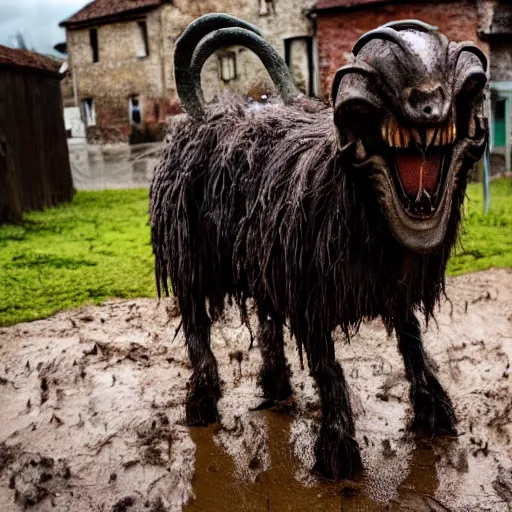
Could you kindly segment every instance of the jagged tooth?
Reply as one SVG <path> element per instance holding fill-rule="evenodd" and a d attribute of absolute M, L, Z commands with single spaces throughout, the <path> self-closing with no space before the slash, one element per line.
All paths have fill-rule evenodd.
<path fill-rule="evenodd" d="M 421 136 L 418 130 L 414 129 L 411 130 L 412 135 L 416 142 L 416 143 L 421 145 L 422 141 L 421 140 Z"/>
<path fill-rule="evenodd" d="M 384 141 L 387 142 L 387 120 L 385 119 L 382 124 L 381 129 L 381 135 Z"/>
<path fill-rule="evenodd" d="M 388 124 L 387 136 L 388 138 L 388 145 L 393 148 L 394 142 L 394 135 L 395 123 L 393 119 L 389 117 Z"/>
<path fill-rule="evenodd" d="M 406 127 L 401 127 L 401 135 L 403 146 L 404 147 L 408 147 L 410 143 L 411 135 L 409 129 Z"/>
<path fill-rule="evenodd" d="M 441 133 L 442 129 L 441 128 L 437 128 L 436 131 L 436 133 L 434 141 L 434 146 L 439 146 L 441 143 Z"/>
<path fill-rule="evenodd" d="M 447 143 L 451 144 L 452 143 L 454 139 L 453 134 L 453 124 L 451 121 L 448 125 L 448 138 Z"/>
<path fill-rule="evenodd" d="M 426 130 L 426 148 L 428 148 L 432 142 L 434 138 L 435 133 L 435 129 L 433 128 L 431 128 Z"/>
<path fill-rule="evenodd" d="M 455 122 L 452 122 L 452 143 L 454 143 L 457 137 L 457 130 Z"/>
<path fill-rule="evenodd" d="M 397 122 L 395 126 L 394 137 L 394 143 L 395 147 L 401 148 L 402 147 L 401 138 L 401 127 L 400 127 Z"/>
<path fill-rule="evenodd" d="M 468 134 L 470 138 L 475 138 L 476 134 L 476 121 L 474 117 L 472 116 L 470 119 L 469 125 L 468 128 Z"/>
<path fill-rule="evenodd" d="M 441 130 L 441 145 L 446 145 L 447 141 L 447 126 L 443 126 Z"/>

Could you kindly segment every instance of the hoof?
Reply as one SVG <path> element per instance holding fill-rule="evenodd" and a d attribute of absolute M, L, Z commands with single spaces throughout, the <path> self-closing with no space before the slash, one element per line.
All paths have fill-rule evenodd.
<path fill-rule="evenodd" d="M 314 471 L 324 478 L 331 480 L 336 480 L 349 479 L 360 473 L 363 469 L 358 443 L 352 436 L 346 435 L 334 430 L 326 429 L 321 431 L 315 447 L 316 462 L 314 467 Z"/>
<path fill-rule="evenodd" d="M 441 435 L 456 435 L 456 424 L 457 422 L 452 403 L 449 397 L 436 379 L 432 377 L 429 382 L 430 388 L 417 390 L 412 393 L 412 398 L 414 406 L 414 419 L 411 426 L 412 430 L 431 438 Z"/>
<path fill-rule="evenodd" d="M 286 401 L 292 396 L 292 390 L 289 379 L 290 374 L 289 370 L 286 366 L 282 371 L 276 372 L 277 371 L 268 372 L 262 371 L 258 380 L 258 385 L 262 388 L 264 397 L 267 402 L 272 402 L 274 403 Z"/>
<path fill-rule="evenodd" d="M 188 396 L 186 404 L 186 421 L 188 426 L 206 426 L 218 421 L 217 399 L 212 395 L 204 395 L 200 398 L 193 396 Z"/>
<path fill-rule="evenodd" d="M 217 407 L 217 403 L 221 395 L 220 390 L 220 385 L 216 365 L 209 368 L 204 368 L 199 372 L 194 372 L 189 383 L 189 388 L 186 401 L 186 421 L 189 426 L 206 426 L 216 422 L 219 417 Z"/>

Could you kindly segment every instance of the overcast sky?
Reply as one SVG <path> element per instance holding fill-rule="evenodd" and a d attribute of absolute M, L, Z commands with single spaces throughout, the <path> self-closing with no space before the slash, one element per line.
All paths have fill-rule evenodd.
<path fill-rule="evenodd" d="M 58 43 L 65 41 L 65 31 L 58 26 L 60 22 L 87 4 L 91 0 L 0 0 L 0 44 L 14 47 L 13 41 L 18 30 L 22 33 L 28 47 L 42 53 L 55 53 L 53 46 Z"/>

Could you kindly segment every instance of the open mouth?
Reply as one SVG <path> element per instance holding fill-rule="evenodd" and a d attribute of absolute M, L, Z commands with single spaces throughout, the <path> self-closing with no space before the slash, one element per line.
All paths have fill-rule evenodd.
<path fill-rule="evenodd" d="M 387 153 L 396 193 L 401 204 L 408 215 L 418 219 L 426 219 L 434 215 L 442 195 L 450 162 L 453 144 L 456 138 L 456 130 L 453 122 L 449 122 L 445 125 L 432 128 L 411 129 L 399 125 L 393 118 L 386 118 L 382 126 L 381 134 L 386 144 L 390 149 Z"/>

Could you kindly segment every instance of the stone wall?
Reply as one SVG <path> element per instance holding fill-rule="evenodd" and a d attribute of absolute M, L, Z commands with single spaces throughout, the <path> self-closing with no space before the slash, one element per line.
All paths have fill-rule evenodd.
<path fill-rule="evenodd" d="M 215 1 L 201 0 L 194 2 L 187 0 L 176 0 L 172 3 L 162 7 L 162 16 L 166 34 L 164 51 L 166 58 L 166 82 L 167 94 L 172 97 L 176 94 L 174 82 L 172 59 L 175 41 L 190 22 L 201 15 L 211 12 L 223 12 L 237 16 L 256 25 L 268 41 L 276 47 L 280 55 L 284 57 L 284 40 L 288 38 L 313 35 L 311 21 L 305 15 L 305 10 L 312 5 L 313 0 L 275 0 L 269 3 L 262 0 L 219 0 Z M 270 91 L 272 90 L 270 78 L 257 57 L 245 48 L 235 48 L 237 67 L 237 77 L 225 85 L 220 79 L 218 57 L 213 55 L 205 64 L 202 75 L 202 84 L 206 100 L 210 101 L 227 86 L 232 90 L 246 94 L 253 88 Z M 267 8 L 262 10 L 262 5 Z"/>
<path fill-rule="evenodd" d="M 451 39 L 458 41 L 469 40 L 475 42 L 488 54 L 488 46 L 478 38 L 479 18 L 476 2 L 467 0 L 462 1 L 409 3 L 383 6 L 377 8 L 324 13 L 319 12 L 317 22 L 320 86 L 320 95 L 325 96 L 329 94 L 332 80 L 337 69 L 349 61 L 353 45 L 360 36 L 366 32 L 390 21 L 401 19 L 418 19 L 436 26 Z"/>

